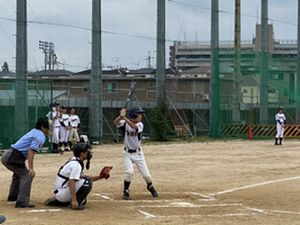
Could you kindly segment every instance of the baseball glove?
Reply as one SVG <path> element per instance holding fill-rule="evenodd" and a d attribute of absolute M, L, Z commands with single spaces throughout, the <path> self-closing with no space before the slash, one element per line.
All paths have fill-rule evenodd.
<path fill-rule="evenodd" d="M 99 175 L 100 179 L 104 178 L 107 179 L 110 177 L 110 173 L 109 175 L 110 170 L 114 167 L 110 166 L 106 166 L 102 168 Z"/>

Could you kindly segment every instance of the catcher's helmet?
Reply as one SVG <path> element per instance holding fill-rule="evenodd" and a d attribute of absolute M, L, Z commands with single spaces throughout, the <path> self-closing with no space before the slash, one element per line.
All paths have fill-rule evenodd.
<path fill-rule="evenodd" d="M 129 117 L 132 118 L 137 118 L 138 114 L 143 114 L 145 112 L 140 106 L 136 106 L 132 108 L 129 110 Z"/>
<path fill-rule="evenodd" d="M 48 117 L 40 117 L 37 121 L 35 127 L 36 129 L 40 129 L 40 131 L 42 127 L 47 128 L 49 128 L 49 121 Z"/>
<path fill-rule="evenodd" d="M 91 150 L 91 145 L 86 143 L 80 142 L 76 144 L 73 147 L 73 153 L 75 157 L 79 157 L 81 152 L 90 152 Z"/>

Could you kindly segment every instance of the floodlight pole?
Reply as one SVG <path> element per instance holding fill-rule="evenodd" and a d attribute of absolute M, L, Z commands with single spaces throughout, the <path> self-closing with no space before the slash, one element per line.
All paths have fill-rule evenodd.
<path fill-rule="evenodd" d="M 20 138 L 23 134 L 27 132 L 28 126 L 28 115 L 27 80 L 27 0 L 17 0 L 17 19 L 16 24 L 17 22 L 16 33 L 16 74 L 15 97 L 15 138 Z"/>
<path fill-rule="evenodd" d="M 297 67 L 296 80 L 295 95 L 296 113 L 296 119 L 295 123 L 298 124 L 300 123 L 300 4 L 298 0 L 298 15 L 297 34 Z"/>
<path fill-rule="evenodd" d="M 268 123 L 268 63 L 268 51 L 268 41 L 269 37 L 268 26 L 268 0 L 262 0 L 261 3 L 261 30 L 260 34 L 261 46 L 260 56 L 261 54 L 260 67 L 260 102 L 259 117 L 260 121 L 259 121 L 261 125 L 267 125 Z"/>

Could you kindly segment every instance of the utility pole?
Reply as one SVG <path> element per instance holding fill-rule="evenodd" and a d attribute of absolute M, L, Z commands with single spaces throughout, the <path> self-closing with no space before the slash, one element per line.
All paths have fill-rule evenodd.
<path fill-rule="evenodd" d="M 266 125 L 268 122 L 268 41 L 269 37 L 268 33 L 268 0 L 262 0 L 261 3 L 261 33 L 260 31 L 261 36 L 260 38 L 261 42 L 261 46 L 260 75 L 261 75 L 260 80 L 260 108 L 259 115 L 260 121 L 259 121 L 261 125 Z"/>
<path fill-rule="evenodd" d="M 92 67 L 89 82 L 89 126 L 89 136 L 92 141 L 101 141 L 103 133 L 102 114 L 102 69 L 101 64 L 102 60 L 101 47 L 101 0 L 93 0 L 92 5 L 92 63 Z"/>
<path fill-rule="evenodd" d="M 297 69 L 296 80 L 295 95 L 296 113 L 296 119 L 295 123 L 298 124 L 300 123 L 300 4 L 298 0 L 298 17 L 297 32 Z"/>
<path fill-rule="evenodd" d="M 53 58 L 54 52 L 54 43 L 50 42 L 49 43 L 49 54 L 48 67 L 50 72 L 52 69 Z"/>
<path fill-rule="evenodd" d="M 156 70 L 156 97 L 157 105 L 160 105 L 161 103 L 165 103 L 165 98 L 166 100 L 165 93 L 165 21 L 165 11 L 166 5 L 165 0 L 157 0 L 157 39 Z"/>
<path fill-rule="evenodd" d="M 148 52 L 147 61 L 147 68 L 151 68 L 151 58 L 150 51 Z"/>
<path fill-rule="evenodd" d="M 17 22 L 16 33 L 16 74 L 15 97 L 15 139 L 20 137 L 27 132 L 28 126 L 28 115 L 27 80 L 27 0 L 17 0 L 17 19 L 16 24 Z"/>
<path fill-rule="evenodd" d="M 211 63 L 210 86 L 210 106 L 209 129 L 209 136 L 215 138 L 220 137 L 220 90 L 219 73 L 219 5 L 218 0 L 211 0 L 211 57 Z"/>
<path fill-rule="evenodd" d="M 44 56 L 44 70 L 47 70 L 47 66 L 49 71 L 54 70 L 55 63 L 56 65 L 57 63 L 57 57 L 54 50 L 54 43 L 46 41 L 39 41 L 39 49 L 43 50 Z"/>
<path fill-rule="evenodd" d="M 234 35 L 234 82 L 234 89 L 233 100 L 234 98 L 233 105 L 233 122 L 235 123 L 239 123 L 240 121 L 240 113 L 241 93 L 240 83 L 241 69 L 240 65 L 241 63 L 241 58 L 240 54 L 241 44 L 241 34 L 240 36 L 241 30 L 241 11 L 240 0 L 235 0 L 235 25 L 234 30 L 235 34 Z"/>

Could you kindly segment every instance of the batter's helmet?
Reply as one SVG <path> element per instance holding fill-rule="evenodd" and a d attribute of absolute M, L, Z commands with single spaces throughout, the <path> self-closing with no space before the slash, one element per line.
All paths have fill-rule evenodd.
<path fill-rule="evenodd" d="M 132 108 L 129 110 L 129 117 L 132 118 L 137 118 L 138 114 L 143 114 L 145 112 L 140 106 L 136 106 Z"/>
<path fill-rule="evenodd" d="M 41 129 L 42 127 L 47 128 L 49 128 L 49 121 L 48 117 L 42 117 L 37 120 L 35 128 L 38 129 L 42 130 Z"/>

